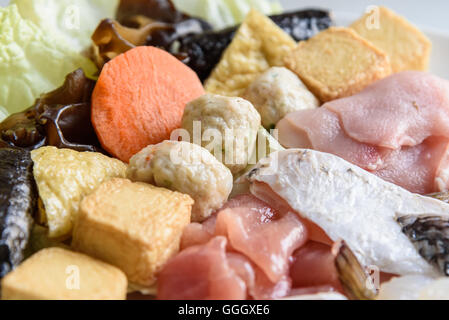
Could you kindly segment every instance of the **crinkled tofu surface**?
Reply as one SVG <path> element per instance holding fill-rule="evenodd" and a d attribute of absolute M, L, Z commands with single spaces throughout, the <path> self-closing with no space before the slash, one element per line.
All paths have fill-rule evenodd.
<path fill-rule="evenodd" d="M 298 46 L 286 59 L 286 66 L 296 73 L 311 91 L 323 102 L 349 96 L 359 92 L 372 83 L 390 75 L 392 71 L 388 55 L 361 37 L 352 29 L 340 27 L 333 27 L 320 33 L 309 40 L 301 42 Z"/>
<path fill-rule="evenodd" d="M 205 83 L 205 88 L 207 92 L 229 96 L 241 96 L 249 85 L 262 73 L 273 66 L 284 66 L 284 58 L 290 51 L 296 47 L 296 42 L 286 33 L 275 24 L 267 17 L 253 9 L 248 15 L 236 34 L 233 41 L 226 50 L 221 60 Z"/>
<path fill-rule="evenodd" d="M 129 180 L 125 179 L 114 178 L 102 184 L 97 190 L 82 201 L 81 208 L 75 224 L 72 245 L 74 249 L 112 264 L 118 267 L 126 273 L 130 282 L 143 286 L 149 287 L 155 283 L 157 273 L 170 257 L 178 252 L 182 233 L 185 227 L 190 223 L 193 200 L 187 195 L 143 183 L 133 183 Z"/>
<path fill-rule="evenodd" d="M 127 280 L 125 274 L 117 268 L 82 254 L 59 248 L 51 248 L 40 251 L 27 260 L 2 280 L 2 300 L 125 300 L 127 292 Z"/>
<path fill-rule="evenodd" d="M 110 158 L 98 153 L 86 152 L 79 152 L 67 149 L 58 149 L 54 147 L 44 147 L 33 151 L 32 156 L 34 163 L 34 176 L 38 187 L 39 195 L 43 202 L 46 212 L 49 229 L 49 235 L 53 238 L 70 236 L 73 225 L 73 220 L 79 209 L 79 205 L 82 199 L 93 191 L 103 182 L 113 177 L 126 177 L 127 166 L 120 161 Z"/>

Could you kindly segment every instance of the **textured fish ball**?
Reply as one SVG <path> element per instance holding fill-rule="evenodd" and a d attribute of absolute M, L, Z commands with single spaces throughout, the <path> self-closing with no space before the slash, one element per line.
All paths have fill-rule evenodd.
<path fill-rule="evenodd" d="M 232 190 L 233 184 L 233 177 L 229 169 L 221 163 L 209 152 L 205 149 L 199 146 L 185 142 L 165 141 L 165 142 L 147 147 L 131 158 L 127 174 L 128 178 L 134 181 L 150 183 L 160 187 L 164 187 L 168 189 L 190 195 L 194 199 L 195 203 L 192 210 L 192 221 L 199 222 L 203 221 L 209 217 L 214 211 L 222 207 L 227 200 Z"/>
<path fill-rule="evenodd" d="M 249 86 L 246 92 L 243 96 L 246 100 L 250 101 L 261 115 L 262 124 L 265 128 L 269 129 L 273 127 L 283 118 L 288 114 L 299 110 L 312 109 L 319 107 L 319 101 L 307 88 L 297 76 L 289 70 L 283 67 L 273 67 L 267 71 Z"/>
<path fill-rule="evenodd" d="M 247 167 L 250 157 L 254 151 L 258 130 L 261 125 L 261 118 L 259 114 L 252 104 L 246 100 L 241 98 L 220 96 L 220 95 L 207 94 L 187 104 L 183 117 L 182 124 L 182 128 L 188 131 L 194 139 L 201 133 L 201 145 L 213 153 L 218 160 L 222 162 L 235 174 L 241 171 Z"/>

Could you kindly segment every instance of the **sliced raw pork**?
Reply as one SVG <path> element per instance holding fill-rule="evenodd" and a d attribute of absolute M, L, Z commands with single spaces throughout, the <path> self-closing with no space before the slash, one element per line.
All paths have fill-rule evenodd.
<path fill-rule="evenodd" d="M 391 149 L 397 149 L 403 146 L 416 146 L 431 136 L 443 136 L 449 139 L 449 81 L 440 78 L 424 72 L 409 71 L 396 74 L 375 83 L 358 94 L 351 97 L 328 102 L 325 107 L 338 115 L 347 134 L 356 141 Z"/>
<path fill-rule="evenodd" d="M 228 202 L 223 209 L 202 224 L 192 224 L 186 228 L 182 241 L 183 251 L 171 260 L 164 268 L 159 277 L 159 291 L 158 298 L 165 299 L 242 299 L 242 289 L 245 293 L 244 296 L 256 299 L 272 299 L 284 297 L 288 294 L 291 288 L 291 281 L 289 275 L 289 267 L 293 253 L 307 241 L 307 229 L 295 213 L 276 211 L 264 202 L 251 195 L 242 195 Z M 221 285 L 224 291 L 216 287 L 217 280 L 227 283 Z"/>
<path fill-rule="evenodd" d="M 293 263 L 290 270 L 290 274 L 293 288 L 311 288 L 324 286 L 328 286 L 335 290 L 342 292 L 341 286 L 337 270 L 335 266 L 335 256 L 332 252 L 332 247 L 321 243 L 311 241 L 301 248 L 296 251 L 293 257 Z"/>
<path fill-rule="evenodd" d="M 279 137 L 280 143 L 289 148 L 300 148 L 311 149 L 334 154 L 412 192 L 422 194 L 449 190 L 449 162 L 448 158 L 449 136 L 449 82 L 427 73 L 419 72 L 403 72 L 384 79 L 370 86 L 360 93 L 354 96 L 329 102 L 319 109 L 300 111 L 290 114 L 278 123 Z"/>
<path fill-rule="evenodd" d="M 159 275 L 158 280 L 158 299 L 166 300 L 242 300 L 247 298 L 247 287 L 245 283 L 229 265 L 226 253 L 227 240 L 223 237 L 216 237 L 208 243 L 204 245 L 191 247 L 183 251 L 168 262 Z"/>
<path fill-rule="evenodd" d="M 312 149 L 334 154 L 355 164 L 367 170 L 376 170 L 383 165 L 382 157 L 386 150 L 370 145 L 358 142 L 350 138 L 342 128 L 338 116 L 333 112 L 323 107 L 319 109 L 308 110 L 292 113 L 288 115 L 278 123 L 279 140 L 282 145 L 287 148 L 295 148 Z"/>

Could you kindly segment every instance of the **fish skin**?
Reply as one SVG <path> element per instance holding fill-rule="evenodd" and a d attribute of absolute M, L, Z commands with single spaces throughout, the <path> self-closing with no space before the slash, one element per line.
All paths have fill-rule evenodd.
<path fill-rule="evenodd" d="M 292 149 L 275 153 L 264 159 L 246 177 L 251 185 L 251 192 L 256 196 L 263 194 L 260 190 L 261 182 L 266 184 L 283 199 L 301 216 L 310 220 L 322 228 L 333 241 L 343 239 L 355 254 L 361 263 L 366 266 L 377 266 L 381 271 L 399 275 L 408 275 L 419 274 L 433 277 L 439 274 L 437 270 L 422 258 L 412 243 L 402 231 L 396 220 L 400 216 L 428 214 L 449 217 L 449 205 L 434 199 L 411 193 L 333 155 L 311 150 L 299 149 Z"/>
<path fill-rule="evenodd" d="M 32 215 L 35 211 L 37 200 L 37 192 L 35 188 L 32 171 L 33 163 L 31 159 L 30 152 L 22 149 L 8 148 L 2 148 L 0 151 L 0 279 L 19 265 L 25 259 L 25 251 L 28 245 L 33 224 L 33 220 Z"/>

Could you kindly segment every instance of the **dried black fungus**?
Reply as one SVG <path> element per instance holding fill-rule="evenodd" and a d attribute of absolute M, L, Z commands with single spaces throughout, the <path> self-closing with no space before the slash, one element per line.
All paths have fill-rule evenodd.
<path fill-rule="evenodd" d="M 143 16 L 149 19 L 169 23 L 176 23 L 188 19 L 189 17 L 176 9 L 172 1 L 168 0 L 121 0 L 119 6 L 117 13 L 117 20 L 123 25 L 131 27 L 135 27 L 133 18 L 137 16 Z"/>
<path fill-rule="evenodd" d="M 70 148 L 79 151 L 102 151 L 90 120 L 90 101 L 95 82 L 87 78 L 83 71 L 79 69 L 68 75 L 63 85 L 54 91 L 42 95 L 33 106 L 21 113 L 12 115 L 0 124 L 1 146 L 8 146 L 22 148 L 28 150 L 33 150 L 45 145 L 55 146 L 61 148 Z"/>
<path fill-rule="evenodd" d="M 351 250 L 344 241 L 339 241 L 334 244 L 332 250 L 335 257 L 335 266 L 341 283 L 347 297 L 356 300 L 374 300 L 377 294 L 377 290 L 371 282 L 368 274 Z"/>
<path fill-rule="evenodd" d="M 298 42 L 307 40 L 323 30 L 327 29 L 332 26 L 334 26 L 334 21 L 329 11 L 313 9 L 304 10 L 275 15 L 270 17 L 276 24 Z"/>
<path fill-rule="evenodd" d="M 449 218 L 438 216 L 424 215 L 422 216 L 406 216 L 398 218 L 398 222 L 402 227 L 403 233 L 407 235 L 422 257 L 431 264 L 438 268 L 445 276 L 449 276 Z"/>
<path fill-rule="evenodd" d="M 188 57 L 187 65 L 196 72 L 201 81 L 205 81 L 209 76 L 214 68 L 219 62 L 223 53 L 232 41 L 237 30 L 234 26 L 220 31 L 211 31 L 200 34 L 190 34 L 177 39 L 177 43 L 166 49 L 175 54 L 183 54 Z"/>
<path fill-rule="evenodd" d="M 1 123 L 0 122 L 1 147 L 9 146 L 10 147 L 17 147 L 32 150 L 40 147 L 44 145 L 46 141 L 46 137 L 40 129 L 36 122 L 36 113 L 33 107 L 22 112 L 14 114 L 10 116 Z"/>
<path fill-rule="evenodd" d="M 90 120 L 90 114 L 91 108 L 89 103 L 79 103 L 81 104 L 63 105 L 51 105 L 46 107 L 39 117 L 39 121 L 46 130 L 47 144 L 53 146 L 60 148 L 67 148 L 82 152 L 85 151 L 98 152 L 102 152 L 100 144 Z"/>
<path fill-rule="evenodd" d="M 161 22 L 151 22 L 138 28 L 130 28 L 122 25 L 117 21 L 110 19 L 105 19 L 99 25 L 93 34 L 92 39 L 95 45 L 93 60 L 96 62 L 97 66 L 101 69 L 105 63 L 119 55 L 138 46 L 147 45 L 164 48 L 168 48 L 176 39 L 187 34 L 201 33 L 205 30 L 200 22 L 196 19 L 190 19 L 172 24 Z M 177 55 L 180 60 L 184 60 L 185 56 L 181 55 Z"/>
<path fill-rule="evenodd" d="M 20 264 L 24 258 L 24 254 L 28 244 L 33 221 L 32 215 L 36 207 L 37 193 L 34 182 L 32 170 L 33 163 L 29 151 L 23 149 L 13 148 L 2 148 L 0 151 L 0 279 Z"/>
<path fill-rule="evenodd" d="M 213 69 L 219 62 L 224 51 L 231 42 L 239 26 L 219 31 L 213 31 L 197 34 L 190 34 L 178 38 L 176 42 L 165 48 L 175 54 L 182 54 L 188 57 L 187 65 L 193 69 L 198 75 L 202 81 L 206 80 L 209 76 Z M 321 31 L 335 25 L 329 11 L 309 9 L 272 16 L 270 18 L 280 27 L 297 41 L 303 41 L 308 39 Z"/>
<path fill-rule="evenodd" d="M 137 46 L 145 45 L 159 47 L 167 50 L 173 42 L 179 38 L 188 34 L 198 34 L 212 29 L 211 25 L 200 19 L 189 16 L 177 10 L 171 0 L 122 0 L 117 13 L 117 20 L 106 19 L 101 22 L 93 34 L 92 39 L 94 43 L 93 58 L 100 70 L 105 63 L 117 56 Z M 182 62 L 187 62 L 185 54 L 175 54 Z"/>

